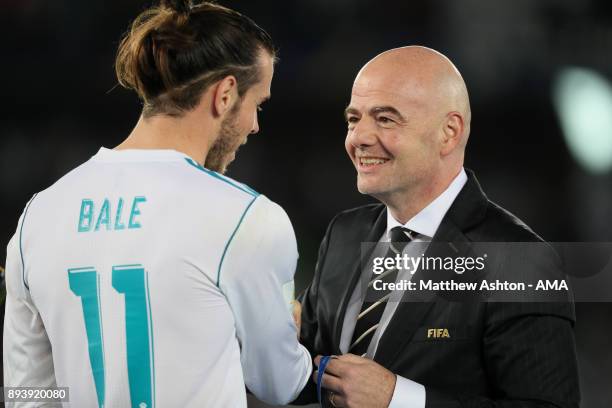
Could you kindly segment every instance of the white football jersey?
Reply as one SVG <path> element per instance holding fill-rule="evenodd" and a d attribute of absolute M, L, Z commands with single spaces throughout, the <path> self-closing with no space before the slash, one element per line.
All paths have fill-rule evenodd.
<path fill-rule="evenodd" d="M 246 407 L 245 385 L 257 397 L 272 404 L 284 404 L 294 399 L 308 381 L 313 366 L 308 351 L 299 344 L 289 305 L 298 253 L 293 229 L 283 208 L 243 184 L 202 167 L 184 154 L 171 150 L 132 150 L 116 151 L 102 148 L 95 156 L 31 199 L 19 220 L 17 231 L 9 243 L 6 270 L 7 298 L 4 331 L 4 386 L 69 387 L 69 401 L 64 407 Z M 38 403 L 14 406 L 42 406 Z"/>

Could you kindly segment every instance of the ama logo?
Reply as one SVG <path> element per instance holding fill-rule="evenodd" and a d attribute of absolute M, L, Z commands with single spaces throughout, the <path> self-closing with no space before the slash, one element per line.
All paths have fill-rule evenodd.
<path fill-rule="evenodd" d="M 568 288 L 567 284 L 565 280 L 539 280 L 536 286 L 536 290 L 557 290 L 555 291 L 562 290 L 568 290 Z"/>

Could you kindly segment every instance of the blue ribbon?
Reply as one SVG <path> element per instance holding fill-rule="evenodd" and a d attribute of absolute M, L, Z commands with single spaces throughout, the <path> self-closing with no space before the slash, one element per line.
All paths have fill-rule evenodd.
<path fill-rule="evenodd" d="M 322 395 L 321 384 L 323 375 L 328 364 L 331 360 L 333 356 L 323 356 L 320 361 L 318 368 L 317 381 L 317 393 L 319 402 L 321 406 L 322 408 L 323 406 L 322 399 Z"/>

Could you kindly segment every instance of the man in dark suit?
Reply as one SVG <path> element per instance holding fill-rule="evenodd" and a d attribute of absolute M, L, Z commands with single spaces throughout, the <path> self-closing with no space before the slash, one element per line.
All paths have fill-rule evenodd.
<path fill-rule="evenodd" d="M 515 216 L 488 200 L 472 172 L 463 168 L 465 149 L 469 135 L 471 114 L 466 86 L 457 69 L 445 56 L 431 49 L 413 46 L 390 50 L 374 58 L 359 73 L 353 85 L 351 101 L 345 112 L 348 128 L 345 147 L 357 171 L 358 190 L 382 202 L 339 213 L 330 224 L 321 245 L 313 282 L 302 295 L 302 320 L 301 339 L 319 366 L 321 355 L 334 355 L 322 378 L 324 405 L 338 407 L 577 407 L 580 400 L 573 330 L 575 316 L 569 296 L 562 302 L 483 301 L 482 292 L 466 299 L 451 292 L 404 293 L 401 302 L 387 302 L 391 293 L 372 298 L 371 270 L 361 266 L 381 246 L 390 241 L 402 244 L 391 247 L 398 254 L 445 254 L 458 257 L 470 254 L 476 242 L 528 242 L 528 248 L 544 248 L 499 256 L 482 274 L 455 275 L 454 279 L 467 281 L 494 273 L 496 277 L 527 276 L 531 264 L 554 276 L 560 268 L 554 253 L 541 238 Z M 414 282 L 428 279 L 441 280 L 445 274 L 420 270 L 407 278 Z M 314 402 L 316 395 L 314 382 L 305 389 L 296 403 Z M 403 276 L 396 270 L 385 278 L 399 281 Z M 377 243 L 374 249 L 364 249 L 364 242 Z"/>

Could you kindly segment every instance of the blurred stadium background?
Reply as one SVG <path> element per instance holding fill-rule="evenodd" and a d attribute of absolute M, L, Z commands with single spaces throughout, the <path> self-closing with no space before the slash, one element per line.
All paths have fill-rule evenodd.
<path fill-rule="evenodd" d="M 518 215 L 550 241 L 612 241 L 612 2 L 605 0 L 440 0 L 414 1 L 332 0 L 288 1 L 220 1 L 246 14 L 268 30 L 281 50 L 273 86 L 273 97 L 260 116 L 261 133 L 252 137 L 228 172 L 230 176 L 244 182 L 283 205 L 294 223 L 301 255 L 295 284 L 299 292 L 310 282 L 319 241 L 334 213 L 370 201 L 356 192 L 354 171 L 343 149 L 345 130 L 342 113 L 350 97 L 350 88 L 356 72 L 369 59 L 383 50 L 408 44 L 423 44 L 439 50 L 451 58 L 463 73 L 470 93 L 474 117 L 466 166 L 475 170 L 488 196 Z M 3 43 L 1 70 L 3 86 L 0 115 L 1 246 L 5 247 L 14 232 L 20 212 L 29 198 L 103 147 L 114 147 L 129 133 L 140 112 L 136 96 L 116 86 L 113 67 L 114 55 L 121 32 L 146 3 L 141 1 L 0 0 L 0 30 Z M 612 355 L 609 342 L 612 335 L 612 305 L 608 303 L 578 303 L 576 332 L 584 408 L 612 407 Z M 266 406 L 250 399 L 251 408 Z"/>

